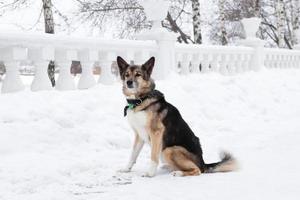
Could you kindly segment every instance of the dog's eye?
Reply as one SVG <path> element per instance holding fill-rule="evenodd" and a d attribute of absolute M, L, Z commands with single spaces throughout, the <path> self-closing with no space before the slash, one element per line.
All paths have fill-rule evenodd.
<path fill-rule="evenodd" d="M 126 73 L 125 76 L 127 79 L 129 77 L 129 73 Z"/>
<path fill-rule="evenodd" d="M 135 73 L 137 74 L 134 76 L 139 77 L 141 76 L 141 73 Z"/>

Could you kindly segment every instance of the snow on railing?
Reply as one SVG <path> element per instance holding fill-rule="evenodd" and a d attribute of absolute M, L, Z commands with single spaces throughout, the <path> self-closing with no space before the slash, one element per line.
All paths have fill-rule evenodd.
<path fill-rule="evenodd" d="M 300 68 L 300 51 L 298 50 L 279 49 L 265 48 L 264 50 L 265 54 L 264 65 L 268 68 Z"/>
<path fill-rule="evenodd" d="M 113 81 L 113 76 L 111 72 L 111 65 L 116 60 L 116 56 L 120 55 L 129 61 L 134 61 L 140 63 L 152 56 L 156 56 L 157 46 L 154 41 L 118 40 L 104 40 L 97 38 L 84 38 L 44 34 L 32 34 L 24 33 L 20 34 L 12 33 L 1 33 L 0 34 L 0 61 L 3 61 L 6 68 L 6 72 L 4 80 L 2 84 L 2 92 L 12 92 L 24 89 L 23 84 L 19 76 L 19 66 L 21 61 L 33 61 L 36 71 L 35 76 L 30 88 L 34 91 L 51 89 L 51 83 L 48 77 L 47 70 L 49 63 L 52 59 L 59 68 L 59 75 L 56 84 L 56 89 L 61 90 L 70 90 L 75 89 L 75 83 L 70 71 L 72 61 L 81 61 L 82 73 L 78 85 L 79 90 L 89 88 L 96 84 L 93 74 L 93 64 L 98 61 L 101 68 L 101 74 L 98 82 L 110 85 Z"/>
<path fill-rule="evenodd" d="M 196 72 L 206 72 L 210 71 L 219 72 L 225 75 L 230 75 L 252 70 L 257 71 L 262 67 L 273 68 L 300 67 L 300 51 L 296 50 L 275 49 L 263 48 L 262 44 L 253 39 L 245 40 L 239 44 L 246 46 L 215 46 L 184 44 L 176 44 L 175 40 L 166 37 L 168 33 L 162 32 L 165 37 L 158 37 L 153 40 L 140 41 L 138 40 L 107 40 L 96 38 L 63 36 L 46 34 L 14 33 L 6 33 L 0 32 L 0 59 L 4 64 L 6 68 L 6 72 L 2 85 L 2 92 L 13 92 L 25 89 L 19 74 L 20 62 L 29 61 L 33 63 L 35 67 L 35 74 L 31 86 L 31 91 L 48 90 L 52 88 L 51 84 L 47 71 L 48 65 L 50 61 L 55 61 L 55 65 L 59 67 L 59 72 L 55 88 L 59 90 L 72 90 L 76 88 L 74 78 L 71 73 L 71 65 L 72 61 L 80 61 L 82 72 L 77 87 L 80 89 L 86 89 L 95 85 L 96 81 L 93 72 L 94 63 L 98 62 L 101 68 L 101 73 L 98 82 L 105 84 L 110 84 L 114 82 L 114 77 L 111 71 L 111 67 L 117 56 L 122 56 L 129 62 L 140 64 L 147 60 L 151 56 L 156 56 L 157 60 L 157 64 L 154 70 L 154 78 L 158 78 L 162 79 L 173 70 L 182 74 L 186 74 Z"/>
<path fill-rule="evenodd" d="M 176 63 L 180 65 L 180 73 L 185 74 L 192 72 L 206 72 L 210 71 L 219 72 L 225 75 L 228 74 L 233 74 L 247 71 L 251 70 L 251 59 L 254 53 L 254 49 L 249 47 L 225 46 L 212 46 L 194 45 L 178 44 L 175 51 L 176 55 Z"/>

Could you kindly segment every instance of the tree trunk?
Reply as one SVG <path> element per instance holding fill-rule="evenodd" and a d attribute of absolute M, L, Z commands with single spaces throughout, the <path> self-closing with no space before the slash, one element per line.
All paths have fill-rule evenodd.
<path fill-rule="evenodd" d="M 228 44 L 228 40 L 227 36 L 225 16 L 225 0 L 219 0 L 219 4 L 220 20 L 219 18 L 220 22 L 220 26 L 221 38 L 221 44 L 224 46 Z"/>
<path fill-rule="evenodd" d="M 260 0 L 255 0 L 255 17 L 260 17 Z"/>
<path fill-rule="evenodd" d="M 43 2 L 44 19 L 45 25 L 45 32 L 47 33 L 54 34 L 54 24 L 52 8 L 52 4 L 51 0 L 42 0 Z"/>
<path fill-rule="evenodd" d="M 193 18 L 193 26 L 194 38 L 194 42 L 197 44 L 202 44 L 202 40 L 201 27 L 201 19 L 200 4 L 199 0 L 192 0 L 192 4 Z"/>
<path fill-rule="evenodd" d="M 294 43 L 296 44 L 300 43 L 299 38 L 298 38 L 299 36 L 295 33 L 297 33 L 300 27 L 299 28 L 300 22 L 299 18 L 300 16 L 300 2 L 299 0 L 295 0 L 291 2 L 292 11 L 291 12 L 292 18 L 292 22 L 294 38 Z"/>
<path fill-rule="evenodd" d="M 54 34 L 54 22 L 52 8 L 52 4 L 51 0 L 42 0 L 43 4 L 44 21 L 45 27 L 45 32 L 50 34 Z M 55 85 L 55 66 L 54 61 L 50 61 L 48 67 L 48 75 L 52 84 L 53 88 Z"/>
<path fill-rule="evenodd" d="M 280 48 L 284 48 L 285 44 L 284 36 L 285 32 L 285 23 L 284 6 L 284 0 L 277 0 L 276 12 L 277 14 L 277 28 L 278 40 L 278 45 Z"/>

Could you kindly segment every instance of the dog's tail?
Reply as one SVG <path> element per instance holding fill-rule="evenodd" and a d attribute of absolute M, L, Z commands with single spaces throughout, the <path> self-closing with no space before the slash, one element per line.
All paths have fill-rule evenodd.
<path fill-rule="evenodd" d="M 236 160 L 230 153 L 226 152 L 222 152 L 220 155 L 221 161 L 219 162 L 207 164 L 205 164 L 204 169 L 205 167 L 204 172 L 207 173 L 223 172 L 227 172 L 234 171 L 238 170 L 238 164 Z"/>

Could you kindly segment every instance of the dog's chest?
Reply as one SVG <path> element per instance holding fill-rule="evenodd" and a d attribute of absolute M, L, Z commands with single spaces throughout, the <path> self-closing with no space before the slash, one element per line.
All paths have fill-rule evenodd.
<path fill-rule="evenodd" d="M 127 118 L 131 127 L 137 131 L 141 139 L 146 142 L 149 143 L 149 134 L 148 134 L 146 129 L 147 125 L 147 113 L 144 111 L 135 112 L 131 110 L 128 110 L 127 114 Z"/>

